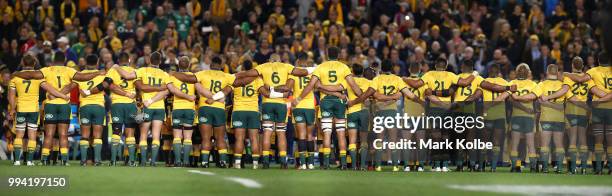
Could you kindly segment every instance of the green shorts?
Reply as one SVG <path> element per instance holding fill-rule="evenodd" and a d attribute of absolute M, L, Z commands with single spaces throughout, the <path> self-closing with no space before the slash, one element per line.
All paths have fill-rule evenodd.
<path fill-rule="evenodd" d="M 612 124 L 612 109 L 593 108 L 592 113 L 592 120 L 593 124 Z"/>
<path fill-rule="evenodd" d="M 286 123 L 287 121 L 287 107 L 285 104 L 279 103 L 263 103 L 262 106 L 262 115 L 263 121 L 271 121 L 277 123 Z"/>
<path fill-rule="evenodd" d="M 366 109 L 364 109 L 359 111 L 348 114 L 347 119 L 348 121 L 347 126 L 348 124 L 348 129 L 357 129 L 358 131 L 367 132 L 369 127 L 369 111 Z"/>
<path fill-rule="evenodd" d="M 562 132 L 565 130 L 565 123 L 563 122 L 542 121 L 541 121 L 540 123 L 541 127 L 541 130 L 544 131 Z"/>
<path fill-rule="evenodd" d="M 199 121 L 200 124 L 212 125 L 214 127 L 225 126 L 226 120 L 226 115 L 224 109 L 216 108 L 215 107 L 203 106 L 204 107 L 200 107 L 198 111 Z"/>
<path fill-rule="evenodd" d="M 511 127 L 511 131 L 513 131 L 525 133 L 530 133 L 534 131 L 534 119 L 531 117 L 522 117 L 518 116 L 520 117 L 512 117 L 510 121 Z"/>
<path fill-rule="evenodd" d="M 54 124 L 58 123 L 67 124 L 70 122 L 71 116 L 71 108 L 69 104 L 45 104 L 44 108 L 45 116 L 45 122 L 47 123 Z"/>
<path fill-rule="evenodd" d="M 334 96 L 330 96 L 328 95 L 321 100 L 320 105 L 321 114 L 321 118 L 328 118 L 345 119 L 346 117 L 346 103 L 342 100 Z"/>
<path fill-rule="evenodd" d="M 173 111 L 172 112 L 172 127 L 175 128 L 179 129 L 186 125 L 190 128 L 193 124 L 195 115 L 195 111 L 192 109 L 177 109 Z"/>
<path fill-rule="evenodd" d="M 315 110 L 313 109 L 309 109 L 297 108 L 292 110 L 292 115 L 295 123 L 305 123 L 308 125 L 312 125 L 314 122 L 315 114 Z"/>
<path fill-rule="evenodd" d="M 251 111 L 234 111 L 232 114 L 231 118 L 232 122 L 232 127 L 234 128 L 255 129 L 259 129 L 261 126 L 261 121 L 260 114 L 259 112 Z"/>
<path fill-rule="evenodd" d="M 112 123 L 117 124 L 136 124 L 136 122 L 135 117 L 138 111 L 137 107 L 135 103 L 116 103 L 111 105 L 111 109 Z"/>
<path fill-rule="evenodd" d="M 104 107 L 99 105 L 85 105 L 80 107 L 79 116 L 81 126 L 82 125 L 103 125 L 106 114 Z"/>
<path fill-rule="evenodd" d="M 376 117 L 391 117 L 395 118 L 398 113 L 397 110 L 379 110 L 381 111 L 377 111 L 375 114 Z"/>
<path fill-rule="evenodd" d="M 155 121 L 153 120 L 161 121 L 165 121 L 165 117 L 166 113 L 165 114 L 165 109 L 153 109 L 145 108 L 143 109 L 144 115 L 144 121 L 146 122 Z"/>
<path fill-rule="evenodd" d="M 581 127 L 586 128 L 588 123 L 588 119 L 587 116 L 583 115 L 581 115 L 567 114 L 566 117 L 567 118 L 570 125 L 570 126 L 575 127 Z"/>
<path fill-rule="evenodd" d="M 37 125 L 39 121 L 39 113 L 37 112 L 17 112 L 16 115 L 16 123 L 19 124 L 26 124 Z"/>
<path fill-rule="evenodd" d="M 485 127 L 490 130 L 492 129 L 496 130 L 498 129 L 505 130 L 506 128 L 506 120 L 504 119 L 495 119 L 493 120 L 485 120 Z"/>

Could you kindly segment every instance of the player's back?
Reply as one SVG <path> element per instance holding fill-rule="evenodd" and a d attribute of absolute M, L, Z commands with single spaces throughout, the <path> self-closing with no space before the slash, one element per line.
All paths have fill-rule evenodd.
<path fill-rule="evenodd" d="M 74 69 L 69 67 L 63 66 L 49 66 L 40 69 L 44 76 L 45 81 L 53 87 L 60 90 L 72 82 L 72 77 L 78 72 Z M 69 101 L 62 99 L 55 99 L 46 101 L 46 103 L 53 104 L 67 104 Z"/>
<path fill-rule="evenodd" d="M 259 103 L 258 105 L 259 97 L 259 93 L 258 89 L 263 86 L 263 81 L 260 77 L 248 84 L 240 87 L 234 87 L 233 102 L 233 111 L 254 111 L 259 112 Z"/>
<path fill-rule="evenodd" d="M 129 80 L 127 80 L 121 77 L 118 72 L 114 69 L 110 69 L 107 74 L 108 77 L 112 79 L 115 84 L 120 88 L 125 91 L 131 93 L 135 93 L 135 88 L 134 83 L 135 79 Z M 135 100 L 128 98 L 130 97 L 123 96 L 113 93 L 111 95 L 112 103 L 133 103 L 134 101 Z M 120 66 L 119 69 L 121 69 L 127 72 L 133 72 L 136 70 L 135 69 L 129 66 Z"/>
<path fill-rule="evenodd" d="M 451 86 L 457 82 L 458 78 L 459 77 L 455 74 L 447 71 L 437 71 L 433 70 L 426 73 L 422 76 L 422 78 L 425 83 L 431 90 L 438 91 L 442 91 L 450 89 Z M 448 97 L 440 97 L 440 100 L 450 102 L 451 98 L 450 96 Z"/>
<path fill-rule="evenodd" d="M 312 76 L 308 75 L 309 76 L 290 76 L 290 78 L 294 80 L 293 92 L 292 92 L 294 96 L 299 96 L 303 91 L 309 83 Z M 304 98 L 295 108 L 314 109 L 315 103 L 314 91 L 310 91 Z"/>
<path fill-rule="evenodd" d="M 262 64 L 254 68 L 256 69 L 263 80 L 263 83 L 269 86 L 274 87 L 282 85 L 285 85 L 290 75 L 294 68 L 295 67 L 287 63 L 277 62 L 270 62 Z M 286 98 L 270 98 L 264 97 L 263 102 L 281 103 L 285 103 Z"/>
<path fill-rule="evenodd" d="M 104 106 L 104 92 L 99 92 L 99 93 L 88 95 L 90 96 L 84 96 L 82 93 L 80 96 L 80 106 L 89 105 L 91 104 L 96 105 Z M 102 83 L 105 77 L 106 76 L 97 76 L 92 79 L 87 81 L 77 81 L 76 83 L 78 84 L 78 88 L 82 90 L 91 90 L 96 87 L 96 85 Z M 83 73 L 89 73 L 96 72 L 99 70 L 84 70 L 80 72 Z"/>
<path fill-rule="evenodd" d="M 589 69 L 586 73 L 590 75 L 593 82 L 593 83 L 605 92 L 608 93 L 612 92 L 612 66 L 599 66 Z M 597 107 L 598 108 L 612 109 L 612 101 L 609 101 L 609 102 L 598 104 Z M 593 96 L 593 101 L 596 101 L 600 98 L 596 96 Z"/>
<path fill-rule="evenodd" d="M 181 81 L 174 77 L 170 78 L 173 86 L 183 93 L 187 94 L 188 95 L 195 95 L 195 89 L 194 84 L 189 83 Z M 179 109 L 193 109 L 195 104 L 193 101 L 183 98 L 176 96 L 174 96 L 173 101 L 173 108 L 174 110 Z M 189 72 L 183 72 L 188 75 L 193 75 L 193 73 Z"/>
<path fill-rule="evenodd" d="M 366 92 L 367 90 L 371 85 L 371 81 L 365 78 L 359 77 L 355 77 L 354 80 L 355 82 L 362 92 Z M 349 108 L 348 109 L 348 113 L 356 112 L 361 110 L 365 108 L 363 102 L 358 104 L 354 105 Z M 347 84 L 343 85 L 348 87 L 347 88 L 348 98 L 350 100 L 354 100 L 358 98 L 353 89 Z"/>
<path fill-rule="evenodd" d="M 423 105 L 413 100 L 409 99 L 406 96 L 404 99 L 404 112 L 412 116 L 419 116 L 425 113 Z M 414 88 L 408 85 L 407 88 L 416 96 L 423 102 L 425 98 L 424 95 L 427 88 L 426 84 L 417 88 Z M 419 78 L 417 77 L 411 77 L 410 80 L 419 80 Z"/>
<path fill-rule="evenodd" d="M 392 95 L 396 93 L 400 93 L 401 90 L 407 87 L 407 86 L 404 82 L 399 76 L 391 74 L 381 74 L 373 79 L 371 85 L 376 91 L 377 92 L 384 95 Z M 392 104 L 382 106 L 381 110 L 396 110 L 397 108 L 397 102 Z"/>
<path fill-rule="evenodd" d="M 141 80 L 144 84 L 156 87 L 159 87 L 165 85 L 169 82 L 169 77 L 167 73 L 162 70 L 158 68 L 152 67 L 143 67 L 136 70 L 137 80 Z M 164 101 L 160 100 L 150 105 L 149 108 L 154 109 L 164 109 Z M 158 92 L 142 92 L 142 100 L 148 100 L 154 97 Z"/>
<path fill-rule="evenodd" d="M 540 82 L 537 87 L 536 94 L 540 95 L 550 95 L 561 89 L 563 85 L 564 85 L 562 81 L 558 80 L 552 80 L 548 79 Z M 564 110 L 557 110 L 545 105 L 541 105 L 541 114 L 540 121 L 547 121 L 564 122 Z M 563 106 L 567 93 L 562 96 L 554 99 L 547 100 L 550 102 L 559 106 Z"/>
<path fill-rule="evenodd" d="M 519 96 L 523 96 L 526 95 L 530 93 L 534 93 L 537 87 L 537 85 L 534 81 L 527 79 L 515 79 L 517 80 L 513 80 L 509 83 L 512 85 L 516 85 L 517 87 L 517 92 L 513 93 Z M 515 107 L 514 106 L 514 110 L 512 112 L 512 116 L 522 116 L 533 117 L 533 113 L 528 113 L 522 110 Z M 530 102 L 521 102 L 520 104 L 529 109 L 533 109 L 533 101 L 528 101 Z"/>
<path fill-rule="evenodd" d="M 205 70 L 195 73 L 197 80 L 202 86 L 210 91 L 214 94 L 223 90 L 226 86 L 231 85 L 235 79 L 234 75 L 229 74 L 222 71 L 216 70 Z M 206 98 L 199 98 L 199 107 L 205 106 L 209 106 L 218 108 L 225 109 L 225 103 L 215 101 L 213 104 L 206 104 Z"/>
<path fill-rule="evenodd" d="M 15 88 L 17 97 L 16 103 L 17 105 L 17 111 L 22 112 L 38 112 L 39 102 L 40 84 L 44 81 L 40 80 L 27 80 L 17 77 L 10 80 L 10 88 Z"/>
<path fill-rule="evenodd" d="M 495 92 L 484 88 L 480 88 L 483 94 L 483 99 L 485 111 L 485 119 L 489 120 L 502 119 L 506 117 L 506 105 L 503 103 L 495 103 L 494 100 L 500 96 L 503 92 Z M 504 86 L 508 86 L 510 83 L 501 77 L 496 77 L 494 78 L 486 78 L 483 80 L 497 85 Z"/>
<path fill-rule="evenodd" d="M 342 84 L 345 80 L 346 76 L 350 75 L 351 71 L 349 67 L 345 64 L 339 61 L 326 61 L 317 66 L 313 73 L 313 75 L 318 77 L 322 85 L 331 85 Z"/>

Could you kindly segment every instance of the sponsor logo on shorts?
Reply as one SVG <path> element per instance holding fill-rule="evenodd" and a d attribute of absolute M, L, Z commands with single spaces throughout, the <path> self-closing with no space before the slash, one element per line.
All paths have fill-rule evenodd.
<path fill-rule="evenodd" d="M 113 122 L 118 122 L 119 121 L 119 117 L 112 117 Z"/>
<path fill-rule="evenodd" d="M 574 125 L 578 124 L 578 120 L 576 119 L 572 119 L 570 122 L 570 124 Z"/>
<path fill-rule="evenodd" d="M 243 124 L 243 122 L 241 121 L 234 121 L 233 124 L 235 126 L 242 126 Z"/>
<path fill-rule="evenodd" d="M 548 129 L 552 128 L 552 125 L 548 123 L 544 123 L 542 126 L 543 129 Z"/>
<path fill-rule="evenodd" d="M 348 125 L 349 128 L 353 128 L 356 127 L 356 123 L 352 122 L 349 122 Z"/>
<path fill-rule="evenodd" d="M 19 117 L 16 119 L 18 123 L 22 123 L 25 122 L 25 117 Z"/>
<path fill-rule="evenodd" d="M 517 130 L 521 128 L 520 125 L 516 124 L 512 124 L 512 128 L 515 130 Z"/>
<path fill-rule="evenodd" d="M 179 119 L 175 119 L 172 121 L 175 125 L 176 124 L 180 123 L 180 120 Z"/>
<path fill-rule="evenodd" d="M 205 117 L 201 117 L 200 116 L 199 121 L 204 123 L 208 121 L 209 120 Z"/>
<path fill-rule="evenodd" d="M 54 117 L 54 115 L 52 114 L 45 114 L 45 119 L 53 119 Z"/>
<path fill-rule="evenodd" d="M 271 118 L 270 117 L 268 114 L 264 114 L 263 117 L 263 119 L 267 120 Z"/>
<path fill-rule="evenodd" d="M 322 116 L 325 117 L 327 117 L 331 115 L 331 113 L 326 111 L 324 112 L 322 112 Z"/>
<path fill-rule="evenodd" d="M 91 121 L 89 119 L 85 118 L 81 118 L 81 123 L 86 124 L 87 124 Z"/>
<path fill-rule="evenodd" d="M 301 116 L 296 116 L 295 119 L 295 121 L 300 122 L 304 120 L 305 119 Z"/>

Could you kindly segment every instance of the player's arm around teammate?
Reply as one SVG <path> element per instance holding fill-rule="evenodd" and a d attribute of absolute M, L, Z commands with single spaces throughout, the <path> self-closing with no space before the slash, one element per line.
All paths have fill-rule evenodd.
<path fill-rule="evenodd" d="M 194 107 L 196 98 L 194 84 L 181 81 L 171 76 L 171 79 L 167 86 L 168 91 L 174 95 L 173 105 L 172 109 L 173 149 L 175 161 L 174 160 L 175 166 L 182 166 L 189 163 L 189 154 L 192 149 L 192 144 L 193 125 L 195 113 Z M 179 58 L 179 72 L 189 75 L 194 74 L 189 71 L 190 60 L 186 55 Z"/>

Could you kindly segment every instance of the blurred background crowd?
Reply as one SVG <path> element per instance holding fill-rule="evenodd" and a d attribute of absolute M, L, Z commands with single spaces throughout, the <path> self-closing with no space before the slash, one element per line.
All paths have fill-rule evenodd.
<path fill-rule="evenodd" d="M 220 54 L 228 72 L 239 72 L 241 61 L 250 60 L 260 64 L 266 62 L 272 53 L 279 53 L 286 62 L 293 62 L 298 51 L 307 53 L 312 63 L 316 64 L 326 60 L 325 47 L 338 45 L 342 50 L 340 60 L 348 64 L 358 63 L 366 67 L 378 67 L 382 60 L 389 59 L 394 63 L 396 75 L 407 75 L 408 64 L 419 63 L 424 73 L 431 68 L 434 60 L 441 56 L 448 58 L 450 71 L 457 72 L 462 62 L 471 58 L 476 64 L 476 69 L 484 74 L 490 64 L 500 64 L 505 78 L 513 79 L 513 67 L 524 61 L 531 66 L 533 79 L 540 79 L 548 64 L 554 63 L 571 72 L 570 59 L 576 55 L 585 59 L 587 68 L 596 64 L 595 58 L 601 49 L 600 37 L 603 33 L 596 23 L 602 3 L 595 0 L 502 0 L 497 1 L 445 0 L 179 0 L 130 0 L 0 0 L 0 58 L 3 70 L 10 73 L 18 70 L 21 56 L 28 51 L 37 55 L 42 67 L 51 61 L 55 51 L 64 51 L 69 61 L 68 66 L 82 67 L 85 55 L 95 53 L 102 57 L 102 66 L 114 63 L 117 55 L 122 51 L 131 54 L 133 66 L 140 67 L 148 61 L 144 57 L 157 50 L 165 55 L 164 69 L 175 69 L 179 56 L 190 55 L 195 69 L 207 69 L 213 56 Z"/>

